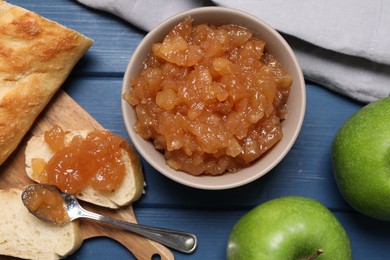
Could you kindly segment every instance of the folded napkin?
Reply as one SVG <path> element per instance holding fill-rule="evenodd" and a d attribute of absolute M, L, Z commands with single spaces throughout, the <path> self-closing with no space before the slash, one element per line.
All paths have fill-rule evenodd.
<path fill-rule="evenodd" d="M 200 0 L 76 0 L 93 8 L 107 11 L 118 16 L 143 30 L 148 31 L 165 19 L 180 12 L 205 5 L 218 5 L 238 9 L 256 16 L 272 26 L 282 34 L 294 51 L 302 68 L 306 79 L 312 81 L 359 101 L 367 103 L 390 95 L 390 1 L 374 0 L 334 0 L 320 1 L 304 0 L 296 1 L 274 0 L 216 0 L 210 1 Z"/>

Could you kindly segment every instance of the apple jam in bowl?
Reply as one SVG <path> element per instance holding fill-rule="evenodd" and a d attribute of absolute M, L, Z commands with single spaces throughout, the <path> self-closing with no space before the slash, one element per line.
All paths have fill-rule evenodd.
<path fill-rule="evenodd" d="M 290 47 L 276 31 L 260 20 L 243 12 L 220 7 L 203 7 L 179 14 L 163 22 L 148 34 L 135 51 L 126 70 L 122 88 L 122 110 L 126 127 L 134 145 L 143 157 L 158 171 L 177 182 L 193 187 L 205 189 L 223 189 L 236 187 L 257 179 L 272 169 L 287 153 L 296 139 L 302 124 L 305 107 L 305 86 L 301 70 Z"/>

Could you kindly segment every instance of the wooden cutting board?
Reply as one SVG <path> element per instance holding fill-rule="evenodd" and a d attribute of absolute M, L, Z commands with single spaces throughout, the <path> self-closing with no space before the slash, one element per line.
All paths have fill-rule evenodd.
<path fill-rule="evenodd" d="M 0 166 L 0 188 L 3 189 L 13 187 L 22 188 L 27 184 L 33 183 L 25 174 L 24 152 L 27 142 L 32 135 L 39 134 L 57 124 L 61 126 L 65 129 L 104 129 L 101 125 L 84 110 L 68 95 L 64 91 L 60 90 L 53 98 L 46 108 L 41 114 L 30 131 L 21 143 L 18 148 L 4 164 Z M 174 259 L 172 252 L 164 246 L 160 244 L 125 230 L 91 220 L 85 219 L 81 219 L 80 224 L 84 239 L 89 239 L 95 237 L 104 236 L 109 237 L 117 241 L 127 248 L 137 259 L 152 259 L 153 256 L 160 256 L 161 259 Z M 108 209 L 80 202 L 85 209 L 111 217 L 135 223 L 138 223 L 131 205 L 118 210 Z"/>

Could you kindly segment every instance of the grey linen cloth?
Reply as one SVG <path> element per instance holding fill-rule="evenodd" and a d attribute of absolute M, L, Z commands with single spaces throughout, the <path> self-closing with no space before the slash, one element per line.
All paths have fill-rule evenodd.
<path fill-rule="evenodd" d="M 331 0 L 323 1 L 301 0 L 297 1 L 279 0 L 214 0 L 210 1 L 194 0 L 76 0 L 79 2 L 90 7 L 109 12 L 146 31 L 150 31 L 163 20 L 180 12 L 205 5 L 218 5 L 238 9 L 256 16 L 264 21 L 280 32 L 293 49 L 303 70 L 305 78 L 356 100 L 367 103 L 390 95 L 390 1 L 382 0 Z"/>

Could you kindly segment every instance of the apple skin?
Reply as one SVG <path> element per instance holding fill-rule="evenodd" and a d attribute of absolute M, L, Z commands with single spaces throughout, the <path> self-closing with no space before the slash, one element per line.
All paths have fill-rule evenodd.
<path fill-rule="evenodd" d="M 390 111 L 390 96 L 376 101 L 367 105 L 359 110 L 353 115 L 341 126 L 334 139 L 332 149 L 332 162 L 335 179 L 339 190 L 344 199 L 355 209 L 359 212 L 365 215 L 376 219 L 390 221 Z"/>
<path fill-rule="evenodd" d="M 316 200 L 310 198 L 294 196 L 289 196 L 271 200 L 259 205 L 240 218 L 233 228 L 228 239 L 227 248 L 227 259 L 232 260 L 243 259 L 247 260 L 256 259 L 278 260 L 282 259 L 287 260 L 307 259 L 319 249 L 323 249 L 323 253 L 319 255 L 316 259 L 321 260 L 346 260 L 351 259 L 351 249 L 349 239 L 343 227 L 335 216 L 324 206 Z"/>

